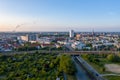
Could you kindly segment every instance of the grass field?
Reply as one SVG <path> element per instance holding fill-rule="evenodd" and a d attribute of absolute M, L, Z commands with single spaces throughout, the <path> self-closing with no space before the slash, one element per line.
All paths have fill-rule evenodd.
<path fill-rule="evenodd" d="M 109 80 L 120 80 L 120 76 L 106 76 L 105 78 Z"/>

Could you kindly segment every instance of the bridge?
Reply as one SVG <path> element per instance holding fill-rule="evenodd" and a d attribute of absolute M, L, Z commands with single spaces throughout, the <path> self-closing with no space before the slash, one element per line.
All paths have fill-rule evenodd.
<path fill-rule="evenodd" d="M 76 54 L 74 55 L 81 54 L 118 54 L 120 52 L 118 51 L 72 51 L 70 52 L 63 52 L 66 54 L 74 54 L 72 55 Z"/>
<path fill-rule="evenodd" d="M 37 52 L 46 54 L 53 53 L 64 54 L 73 55 L 86 54 L 116 54 L 120 53 L 119 51 L 56 51 L 52 50 L 54 51 L 41 50 L 36 50 L 32 51 L 15 51 L 7 52 L 3 52 L 0 54 L 7 55 L 19 54 L 28 53 L 36 53 Z"/>

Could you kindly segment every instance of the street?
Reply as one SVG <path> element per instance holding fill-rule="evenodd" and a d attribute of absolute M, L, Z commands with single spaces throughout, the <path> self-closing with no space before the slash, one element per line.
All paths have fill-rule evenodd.
<path fill-rule="evenodd" d="M 88 75 L 87 75 L 85 70 L 73 59 L 73 56 L 72 59 L 74 62 L 77 70 L 76 75 L 77 80 L 90 80 Z"/>

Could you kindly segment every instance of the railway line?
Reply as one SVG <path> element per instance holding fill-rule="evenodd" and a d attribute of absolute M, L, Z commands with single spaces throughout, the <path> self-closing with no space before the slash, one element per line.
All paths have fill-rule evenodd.
<path fill-rule="evenodd" d="M 49 53 L 53 53 L 64 54 L 74 55 L 85 54 L 111 54 L 109 53 L 113 54 L 117 54 L 120 53 L 119 51 L 53 51 L 39 50 L 36 50 L 32 51 L 16 51 L 6 52 L 2 52 L 0 53 L 5 55 L 18 54 L 29 53 L 33 53 L 37 52 L 42 53 L 47 53 L 45 54 Z"/>
<path fill-rule="evenodd" d="M 74 60 L 85 70 L 87 75 L 88 75 L 91 80 L 106 80 L 100 75 L 102 74 L 99 74 L 96 70 L 91 67 L 93 66 L 91 66 L 84 60 L 79 56 L 73 56 Z"/>

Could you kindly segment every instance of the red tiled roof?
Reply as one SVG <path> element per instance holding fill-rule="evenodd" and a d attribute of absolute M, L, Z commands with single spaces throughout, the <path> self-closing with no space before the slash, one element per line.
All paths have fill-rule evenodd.
<path fill-rule="evenodd" d="M 43 46 L 54 46 L 54 44 L 40 44 Z"/>

